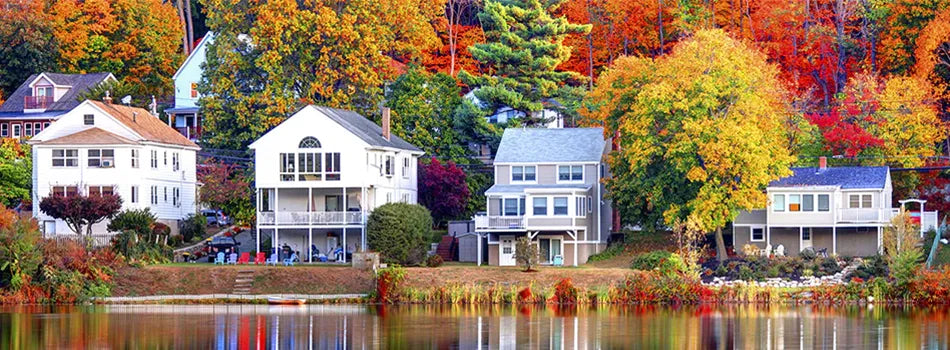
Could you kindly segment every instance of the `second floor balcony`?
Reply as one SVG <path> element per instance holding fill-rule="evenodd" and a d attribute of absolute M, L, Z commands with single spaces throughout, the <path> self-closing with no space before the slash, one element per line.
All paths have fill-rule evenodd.
<path fill-rule="evenodd" d="M 24 96 L 24 110 L 44 110 L 50 107 L 54 102 L 53 96 Z"/>
<path fill-rule="evenodd" d="M 275 226 L 320 226 L 343 225 L 360 225 L 364 223 L 365 216 L 363 212 L 357 211 L 316 211 L 312 212 L 302 211 L 280 211 L 278 212 L 258 212 L 258 222 L 260 225 Z"/>
<path fill-rule="evenodd" d="M 899 208 L 842 208 L 837 209 L 836 218 L 836 223 L 883 223 L 890 222 L 899 212 Z"/>
<path fill-rule="evenodd" d="M 474 218 L 476 230 L 495 230 L 504 231 L 539 230 L 554 229 L 558 230 L 567 229 L 585 229 L 588 223 L 588 216 L 506 216 L 476 215 Z"/>

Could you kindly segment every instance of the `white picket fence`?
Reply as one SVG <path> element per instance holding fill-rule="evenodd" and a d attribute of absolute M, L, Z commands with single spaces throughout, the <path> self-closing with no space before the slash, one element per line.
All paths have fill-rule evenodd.
<path fill-rule="evenodd" d="M 68 234 L 53 234 L 51 235 L 46 235 L 46 239 L 61 241 L 70 240 L 85 244 L 87 238 L 91 238 L 93 247 L 102 247 L 110 245 L 112 238 L 116 235 L 112 234 L 94 234 L 90 236 L 86 235 Z"/>

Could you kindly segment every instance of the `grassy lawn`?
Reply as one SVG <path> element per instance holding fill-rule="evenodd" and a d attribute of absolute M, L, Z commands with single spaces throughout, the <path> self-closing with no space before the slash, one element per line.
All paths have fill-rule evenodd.
<path fill-rule="evenodd" d="M 650 232 L 640 231 L 625 231 L 625 241 L 611 244 L 605 251 L 592 257 L 586 266 L 598 268 L 628 268 L 634 256 L 643 253 L 658 250 L 673 250 L 672 233 L 665 231 Z"/>

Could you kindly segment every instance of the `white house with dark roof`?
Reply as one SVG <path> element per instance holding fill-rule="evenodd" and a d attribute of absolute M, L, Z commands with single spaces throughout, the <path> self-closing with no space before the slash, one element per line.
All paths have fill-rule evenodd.
<path fill-rule="evenodd" d="M 63 221 L 48 216 L 39 209 L 40 199 L 51 195 L 96 194 L 117 194 L 123 200 L 122 209 L 149 208 L 159 221 L 168 225 L 175 234 L 178 230 L 178 222 L 196 213 L 196 153 L 198 146 L 170 128 L 159 119 L 144 109 L 98 101 L 86 100 L 60 117 L 57 121 L 27 142 L 32 145 L 33 166 L 32 185 L 33 213 L 46 235 L 73 234 Z M 94 226 L 93 234 L 106 234 L 107 221 Z"/>
<path fill-rule="evenodd" d="M 304 261 L 326 257 L 331 261 L 336 257 L 335 250 L 345 247 L 345 252 L 350 253 L 366 249 L 365 228 L 367 215 L 378 206 L 393 202 L 417 203 L 417 161 L 424 151 L 390 133 L 388 112 L 384 110 L 383 127 L 353 111 L 310 105 L 302 109 L 252 143 L 250 147 L 255 153 L 255 181 L 257 193 L 257 250 L 261 251 L 262 236 L 279 246 L 288 245 Z"/>
<path fill-rule="evenodd" d="M 743 212 L 735 220 L 733 226 L 733 245 L 737 251 L 748 243 L 763 249 L 775 250 L 780 244 L 787 255 L 798 255 L 802 250 L 810 248 L 816 251 L 845 256 L 867 256 L 877 254 L 881 249 L 882 231 L 900 211 L 892 202 L 892 187 L 890 170 L 887 166 L 827 167 L 825 158 L 821 158 L 819 167 L 792 168 L 793 175 L 771 182 L 767 188 L 769 208 Z M 936 226 L 937 213 L 924 211 L 917 210 L 910 213 L 921 224 L 923 231 Z M 916 202 L 923 207 L 922 201 L 911 200 L 902 202 Z"/>
<path fill-rule="evenodd" d="M 532 128 L 512 128 L 505 130 L 494 161 L 495 184 L 486 191 L 487 203 L 486 213 L 475 216 L 475 227 L 480 239 L 487 239 L 488 261 L 490 265 L 512 266 L 516 264 L 514 256 L 515 239 L 526 235 L 539 245 L 541 264 L 577 265 L 586 263 L 588 257 L 605 249 L 612 228 L 611 205 L 604 197 L 604 187 L 601 181 L 608 173 L 603 159 L 610 148 L 601 128 L 576 128 L 554 129 Z M 483 254 L 479 251 L 477 263 L 481 264 Z"/>
<path fill-rule="evenodd" d="M 60 117 L 80 104 L 79 96 L 100 84 L 117 80 L 111 73 L 67 74 L 44 72 L 37 74 L 33 74 L 12 93 L 0 107 L 0 137 L 7 138 L 29 138 L 39 133 Z"/>

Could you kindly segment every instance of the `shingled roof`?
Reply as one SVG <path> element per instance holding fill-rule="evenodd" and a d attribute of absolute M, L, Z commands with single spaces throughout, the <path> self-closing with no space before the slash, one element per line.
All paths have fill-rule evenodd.
<path fill-rule="evenodd" d="M 820 169 L 815 167 L 807 167 L 791 168 L 793 175 L 771 182 L 768 187 L 795 187 L 818 186 L 837 186 L 843 189 L 881 189 L 886 186 L 889 170 L 888 166 L 876 166 L 872 167 L 829 167 L 824 169 Z"/>
<path fill-rule="evenodd" d="M 558 128 L 554 129 L 540 128 L 510 128 L 505 130 L 494 161 L 496 163 L 527 163 L 550 162 L 601 162 L 606 142 L 604 138 L 602 128 Z"/>
<path fill-rule="evenodd" d="M 32 88 L 28 85 L 32 82 L 41 74 L 45 76 L 55 84 L 62 85 L 71 86 L 70 90 L 58 100 L 46 108 L 46 113 L 57 111 L 65 112 L 73 109 L 81 103 L 78 98 L 83 93 L 103 82 L 113 74 L 107 72 L 82 74 L 72 74 L 50 73 L 45 72 L 38 74 L 33 74 L 16 89 L 6 100 L 0 107 L 0 117 L 6 116 L 12 118 L 14 113 L 23 113 L 25 96 L 32 96 Z"/>
<path fill-rule="evenodd" d="M 338 123 L 351 132 L 370 145 L 376 147 L 386 147 L 406 150 L 416 152 L 423 152 L 422 150 L 397 136 L 391 135 L 389 140 L 382 136 L 382 128 L 374 122 L 363 116 L 353 111 L 320 106 L 310 105 L 315 109 L 319 111 Z"/>
<path fill-rule="evenodd" d="M 147 141 L 159 143 L 198 148 L 199 146 L 151 114 L 146 110 L 141 108 L 90 100 L 90 102 L 110 115 L 141 136 Z"/>

